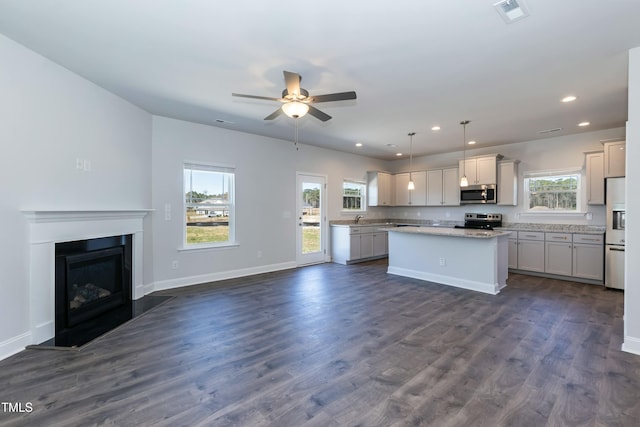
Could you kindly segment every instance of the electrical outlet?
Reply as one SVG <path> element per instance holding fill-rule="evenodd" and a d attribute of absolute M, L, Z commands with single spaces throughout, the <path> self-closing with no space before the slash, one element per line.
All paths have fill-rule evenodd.
<path fill-rule="evenodd" d="M 259 250 L 257 252 L 257 258 L 262 258 L 263 253 L 261 252 L 263 251 Z"/>
<path fill-rule="evenodd" d="M 164 205 L 164 218 L 166 221 L 170 221 L 171 219 L 171 205 L 167 203 L 167 204 Z"/>
<path fill-rule="evenodd" d="M 442 257 L 440 258 L 439 259 L 439 265 L 442 266 L 446 266 L 446 259 Z"/>
<path fill-rule="evenodd" d="M 173 260 L 172 263 L 172 269 L 176 270 L 177 269 L 179 268 L 179 264 L 178 260 Z"/>
<path fill-rule="evenodd" d="M 84 166 L 84 164 L 83 159 L 79 158 L 76 158 L 76 169 L 81 170 L 83 170 Z"/>

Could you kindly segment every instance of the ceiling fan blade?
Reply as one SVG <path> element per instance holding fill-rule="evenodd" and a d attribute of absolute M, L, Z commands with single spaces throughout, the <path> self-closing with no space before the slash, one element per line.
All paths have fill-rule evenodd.
<path fill-rule="evenodd" d="M 332 117 L 316 108 L 310 105 L 309 106 L 308 114 L 309 114 L 322 121 L 325 122 L 331 119 Z"/>
<path fill-rule="evenodd" d="M 310 102 L 317 103 L 322 102 L 339 101 L 356 99 L 356 94 L 354 90 L 349 92 L 345 92 L 329 94 L 314 96 L 312 96 Z"/>
<path fill-rule="evenodd" d="M 265 120 L 273 120 L 279 116 L 283 113 L 282 108 L 279 108 L 276 110 L 268 116 L 263 119 Z"/>
<path fill-rule="evenodd" d="M 284 74 L 287 91 L 289 95 L 300 95 L 301 92 L 300 89 L 301 76 L 296 73 L 285 71 L 283 71 Z"/>
<path fill-rule="evenodd" d="M 282 99 L 281 98 L 277 98 L 260 96 L 251 95 L 243 94 L 232 93 L 232 96 L 237 97 L 249 98 L 254 99 L 258 99 L 276 101 L 282 101 Z"/>

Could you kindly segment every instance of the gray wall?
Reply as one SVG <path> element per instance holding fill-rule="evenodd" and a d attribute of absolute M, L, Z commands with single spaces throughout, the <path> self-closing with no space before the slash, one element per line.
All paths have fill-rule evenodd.
<path fill-rule="evenodd" d="M 640 47 L 631 50 L 629 54 L 629 97 L 626 182 L 626 199 L 627 219 L 625 258 L 625 334 L 624 349 L 640 355 L 640 292 L 640 264 L 636 261 L 640 260 L 640 224 L 635 219 L 636 215 L 640 219 L 640 198 L 638 190 L 640 183 L 640 170 L 634 167 L 633 159 L 640 159 Z"/>
<path fill-rule="evenodd" d="M 153 117 L 153 225 L 154 289 L 161 289 L 291 267 L 296 263 L 296 172 L 320 174 L 327 177 L 327 214 L 330 219 L 341 218 L 341 187 L 344 178 L 365 179 L 366 171 L 386 168 L 386 162 L 359 156 L 303 145 L 297 151 L 292 142 L 262 137 L 250 134 L 160 117 Z M 182 170 L 184 161 L 195 161 L 236 167 L 236 237 L 239 245 L 226 248 L 183 250 L 183 207 Z M 171 206 L 172 220 L 165 220 L 164 215 L 166 205 Z M 172 269 L 172 261 L 178 261 L 179 269 Z"/>
<path fill-rule="evenodd" d="M 1 117 L 0 136 L 2 147 L 0 174 L 1 189 L 0 206 L 0 296 L 0 358 L 7 354 L 4 349 L 12 347 L 12 343 L 26 338 L 30 328 L 28 306 L 28 224 L 21 210 L 139 209 L 149 207 L 151 199 L 151 115 L 10 40 L 0 35 L 0 113 Z M 90 160 L 92 170 L 84 171 L 76 168 L 76 159 Z"/>

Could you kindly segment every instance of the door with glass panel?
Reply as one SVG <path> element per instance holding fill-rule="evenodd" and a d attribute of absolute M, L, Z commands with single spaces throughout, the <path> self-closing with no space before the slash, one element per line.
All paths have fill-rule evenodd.
<path fill-rule="evenodd" d="M 303 265 L 317 263 L 325 262 L 326 222 L 326 218 L 324 204 L 326 181 L 326 177 L 319 175 L 312 175 L 297 173 L 297 196 L 296 217 L 297 255 L 296 260 L 298 265 Z"/>

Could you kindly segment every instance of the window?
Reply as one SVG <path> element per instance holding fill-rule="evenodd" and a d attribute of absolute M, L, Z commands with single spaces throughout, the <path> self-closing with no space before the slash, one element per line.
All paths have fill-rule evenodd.
<path fill-rule="evenodd" d="M 525 174 L 524 184 L 525 196 L 528 203 L 528 210 L 531 212 L 578 212 L 580 209 L 580 171 L 571 171 L 562 173 L 535 173 Z"/>
<path fill-rule="evenodd" d="M 184 170 L 185 218 L 185 246 L 197 245 L 202 246 L 221 246 L 231 244 L 235 242 L 234 223 L 234 168 L 189 163 L 185 163 Z"/>
<path fill-rule="evenodd" d="M 365 197 L 366 193 L 366 184 L 362 182 L 347 180 L 343 180 L 343 206 L 342 210 L 350 212 L 365 211 L 366 209 L 366 201 Z"/>

